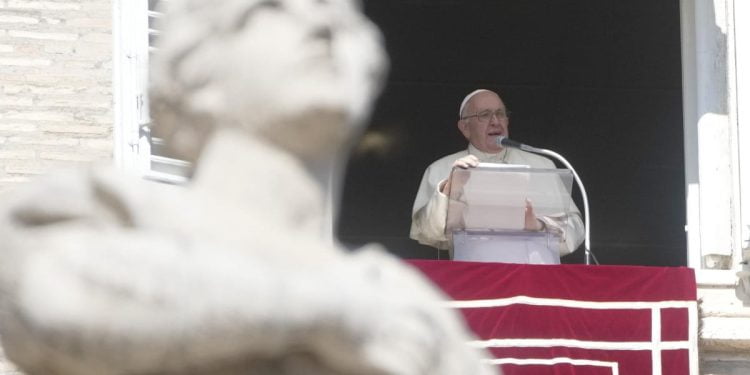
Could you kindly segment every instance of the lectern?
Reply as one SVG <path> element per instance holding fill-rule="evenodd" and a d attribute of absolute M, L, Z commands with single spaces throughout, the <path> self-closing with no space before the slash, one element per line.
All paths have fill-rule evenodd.
<path fill-rule="evenodd" d="M 570 217 L 571 209 L 576 210 L 571 198 L 573 175 L 569 169 L 538 169 L 515 165 L 480 163 L 479 167 L 466 169 L 455 168 L 451 175 L 446 233 L 453 242 L 452 259 L 467 261 L 542 264 L 559 264 L 560 233 L 551 228 L 544 231 L 528 231 L 524 229 L 526 201 L 530 202 L 537 217 L 543 220 L 545 216 L 565 219 Z"/>

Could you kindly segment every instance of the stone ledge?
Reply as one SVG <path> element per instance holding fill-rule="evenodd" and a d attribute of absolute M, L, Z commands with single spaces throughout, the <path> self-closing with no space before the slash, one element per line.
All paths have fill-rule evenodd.
<path fill-rule="evenodd" d="M 696 282 L 699 288 L 704 287 L 734 287 L 738 280 L 737 273 L 740 270 L 719 270 L 697 269 L 695 270 Z"/>
<path fill-rule="evenodd" d="M 701 319 L 699 335 L 701 351 L 728 353 L 743 353 L 748 356 L 750 352 L 750 318 L 746 317 L 706 317 Z"/>
<path fill-rule="evenodd" d="M 710 359 L 706 360 L 701 360 L 700 367 L 700 373 L 704 375 L 745 375 L 750 374 L 750 361 L 746 360 L 713 360 Z"/>
<path fill-rule="evenodd" d="M 716 287 L 710 288 L 700 287 L 697 292 L 699 301 L 699 310 L 702 318 L 713 317 L 736 317 L 741 318 L 746 317 L 750 317 L 750 308 L 737 298 L 734 287 Z"/>

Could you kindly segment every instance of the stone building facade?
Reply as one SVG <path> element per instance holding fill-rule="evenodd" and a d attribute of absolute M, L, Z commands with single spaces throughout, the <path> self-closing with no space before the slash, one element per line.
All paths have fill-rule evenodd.
<path fill-rule="evenodd" d="M 67 1 L 1 0 L 0 5 L 0 192 L 54 169 L 69 168 L 96 162 L 111 162 L 113 154 L 113 78 L 112 4 L 111 0 Z M 4 360 L 0 350 L 0 374 L 17 374 L 16 369 Z"/>
<path fill-rule="evenodd" d="M 112 4 L 110 0 L 69 1 L 3 0 L 0 4 L 0 167 L 0 190 L 52 169 L 99 161 L 106 162 L 112 159 L 113 121 L 112 67 Z"/>

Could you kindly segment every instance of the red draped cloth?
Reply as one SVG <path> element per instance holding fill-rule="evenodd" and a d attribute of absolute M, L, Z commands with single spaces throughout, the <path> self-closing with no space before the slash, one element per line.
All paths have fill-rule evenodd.
<path fill-rule="evenodd" d="M 450 306 L 461 310 L 470 328 L 477 334 L 477 341 L 470 344 L 487 348 L 494 357 L 491 362 L 502 367 L 505 375 L 553 374 L 608 375 L 631 374 L 698 375 L 696 282 L 693 270 L 688 268 L 563 265 L 536 265 L 442 261 L 409 261 L 451 297 Z"/>

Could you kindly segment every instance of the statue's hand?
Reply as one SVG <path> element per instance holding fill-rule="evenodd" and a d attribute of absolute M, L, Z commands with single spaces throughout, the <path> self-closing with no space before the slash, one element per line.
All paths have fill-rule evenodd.
<path fill-rule="evenodd" d="M 26 185 L 6 198 L 0 213 L 0 217 L 12 228 L 18 229 L 57 225 L 65 225 L 74 223 L 95 228 L 101 228 L 106 226 L 131 227 L 138 226 L 138 212 L 153 206 L 152 189 L 145 188 L 143 181 L 132 182 L 131 177 L 110 169 L 71 171 L 48 176 L 32 184 Z"/>
<path fill-rule="evenodd" d="M 83 181 L 88 180 L 88 176 L 81 178 L 80 173 L 71 173 L 65 174 L 61 173 L 27 185 L 17 192 L 14 198 L 7 200 L 9 203 L 6 214 L 11 224 L 17 227 L 37 227 L 77 220 L 92 216 L 96 210 L 94 189 Z"/>

